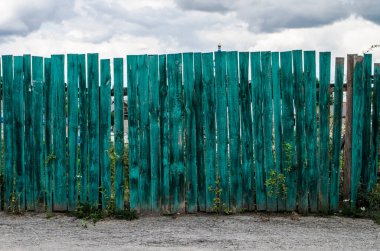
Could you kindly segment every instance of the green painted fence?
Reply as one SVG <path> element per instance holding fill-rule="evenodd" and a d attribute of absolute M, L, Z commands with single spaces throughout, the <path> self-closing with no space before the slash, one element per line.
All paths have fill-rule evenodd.
<path fill-rule="evenodd" d="M 1 77 L 3 126 L 0 144 L 4 149 L 4 157 L 1 161 L 1 184 L 0 205 L 2 210 L 61 211 L 74 211 L 80 203 L 100 208 L 122 210 L 128 207 L 142 213 L 195 213 L 200 211 L 211 212 L 217 210 L 232 212 L 251 211 L 298 211 L 302 213 L 338 211 L 340 207 L 340 187 L 347 182 L 351 184 L 351 206 L 355 207 L 359 188 L 370 190 L 377 184 L 379 142 L 380 66 L 376 63 L 372 74 L 372 55 L 355 56 L 353 68 L 352 125 L 352 164 L 349 180 L 342 179 L 342 141 L 344 133 L 342 126 L 344 79 L 344 58 L 338 58 L 332 63 L 331 52 L 322 52 L 294 50 L 283 52 L 247 52 L 181 53 L 165 55 L 129 55 L 125 58 L 100 59 L 97 53 L 83 54 L 53 55 L 49 58 L 27 55 L 19 56 L 3 55 L 1 61 L 2 73 Z M 331 64 L 334 65 L 335 80 L 331 83 Z"/>

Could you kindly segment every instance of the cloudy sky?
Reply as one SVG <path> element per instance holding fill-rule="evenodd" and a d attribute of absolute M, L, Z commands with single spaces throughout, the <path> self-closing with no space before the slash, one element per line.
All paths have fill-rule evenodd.
<path fill-rule="evenodd" d="M 332 51 L 333 56 L 343 56 L 349 53 L 361 53 L 374 44 L 380 44 L 380 0 L 253 0 L 83 0 L 36 0 L 30 1 L 22 0 L 0 1 L 0 50 L 2 54 L 19 54 L 30 53 L 35 55 L 48 56 L 55 53 L 76 53 L 99 52 L 102 58 L 113 57 L 123 57 L 127 54 L 164 53 L 191 51 L 215 51 L 217 46 L 220 42 L 224 50 L 254 51 L 261 50 L 280 51 L 298 49 L 324 51 Z M 380 49 L 373 52 L 375 61 L 380 63 Z"/>

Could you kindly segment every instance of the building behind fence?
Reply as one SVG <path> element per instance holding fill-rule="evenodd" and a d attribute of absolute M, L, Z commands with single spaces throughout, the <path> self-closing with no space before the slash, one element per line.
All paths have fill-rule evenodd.
<path fill-rule="evenodd" d="M 319 77 L 316 76 L 316 52 L 295 50 L 286 52 L 227 52 L 129 56 L 122 58 L 108 59 L 99 60 L 98 54 L 53 55 L 49 58 L 30 56 L 2 56 L 2 112 L 4 118 L 2 144 L 4 150 L 1 162 L 1 209 L 6 210 L 16 207 L 21 210 L 50 211 L 72 211 L 81 203 L 105 209 L 111 206 L 117 209 L 131 208 L 141 212 L 155 212 L 168 213 L 225 210 L 235 212 L 251 210 L 266 211 L 298 211 L 302 213 L 337 211 L 345 200 L 355 207 L 359 189 L 371 190 L 377 183 L 378 163 L 380 76 L 380 64 L 375 64 L 372 75 L 372 55 L 349 55 L 347 65 L 347 113 L 344 133 L 342 130 L 342 116 L 344 69 L 344 58 L 335 58 L 334 91 L 330 92 L 331 52 L 319 52 Z M 124 120 L 128 111 L 128 145 L 124 137 L 126 127 Z M 128 86 L 125 98 L 124 86 Z M 344 153 L 341 148 L 343 137 Z"/>

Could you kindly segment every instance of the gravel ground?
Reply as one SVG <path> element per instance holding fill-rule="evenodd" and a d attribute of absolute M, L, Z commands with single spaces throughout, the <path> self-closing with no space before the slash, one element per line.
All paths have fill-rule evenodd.
<path fill-rule="evenodd" d="M 296 215 L 290 216 L 270 216 L 262 214 L 247 214 L 228 216 L 220 216 L 200 214 L 179 216 L 175 218 L 166 216 L 145 216 L 135 221 L 126 221 L 109 219 L 93 224 L 60 214 L 49 218 L 44 214 L 27 214 L 20 216 L 14 216 L 0 213 L 0 250 L 108 250 L 249 250 L 295 250 L 380 250 L 380 226 L 375 224 L 371 220 L 336 217 L 300 217 Z"/>

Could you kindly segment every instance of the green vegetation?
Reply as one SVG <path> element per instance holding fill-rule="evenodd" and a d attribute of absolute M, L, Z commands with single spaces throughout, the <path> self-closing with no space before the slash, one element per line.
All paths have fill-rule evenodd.
<path fill-rule="evenodd" d="M 279 196 L 280 195 L 285 196 L 287 191 L 286 183 L 286 179 L 285 175 L 281 173 L 277 173 L 277 171 L 275 170 L 271 170 L 270 173 L 270 177 L 266 180 L 265 184 L 267 188 L 267 195 L 270 197 L 278 198 Z"/>
<path fill-rule="evenodd" d="M 220 181 L 220 177 L 219 175 L 215 181 L 215 187 L 209 186 L 208 191 L 214 193 L 214 197 L 213 201 L 212 210 L 214 213 L 220 214 L 224 214 L 228 215 L 232 213 L 232 211 L 224 204 L 226 203 L 222 203 L 221 198 L 222 188 L 219 187 Z"/>

